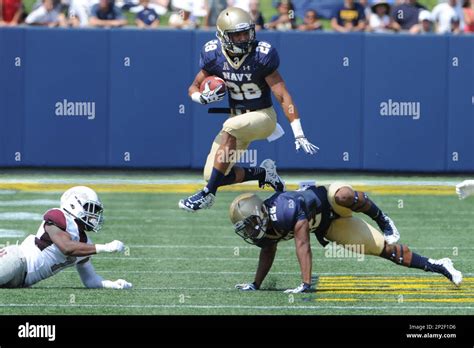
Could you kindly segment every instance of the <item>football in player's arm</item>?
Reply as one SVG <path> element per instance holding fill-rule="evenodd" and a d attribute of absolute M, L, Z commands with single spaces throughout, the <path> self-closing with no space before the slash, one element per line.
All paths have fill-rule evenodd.
<path fill-rule="evenodd" d="M 68 267 L 75 266 L 85 287 L 92 288 L 126 289 L 131 288 L 132 284 L 122 279 L 113 281 L 104 279 L 96 273 L 89 257 L 99 253 L 123 252 L 125 248 L 121 241 L 115 240 L 106 244 L 93 244 L 85 232 L 97 232 L 101 229 L 103 222 L 103 206 L 98 196 L 92 189 L 82 186 L 77 186 L 66 191 L 61 198 L 60 208 L 49 209 L 46 213 L 36 235 L 30 235 L 19 245 L 12 245 L 0 250 L 0 288 L 17 288 L 28 287 L 38 282 L 54 275 Z"/>
<path fill-rule="evenodd" d="M 246 150 L 251 142 L 268 138 L 277 139 L 282 134 L 281 127 L 277 125 L 277 116 L 273 106 L 271 95 L 272 93 L 281 105 L 294 133 L 296 150 L 302 149 L 309 154 L 315 154 L 319 149 L 308 141 L 303 131 L 298 111 L 278 70 L 280 61 L 277 51 L 270 43 L 256 39 L 255 26 L 247 12 L 238 8 L 231 7 L 221 12 L 217 20 L 217 40 L 210 41 L 203 46 L 200 59 L 200 69 L 189 89 L 189 95 L 192 100 L 200 104 L 206 104 L 221 101 L 225 94 L 219 87 L 214 90 L 206 88 L 201 92 L 201 85 L 208 76 L 217 76 L 225 81 L 228 92 L 231 117 L 225 122 L 222 129 L 215 139 L 207 159 L 204 170 L 204 179 L 208 182 L 206 187 L 195 194 L 179 202 L 179 208 L 192 212 L 211 207 L 214 202 L 217 189 L 221 186 L 249 181 L 258 180 L 260 188 L 268 184 L 278 191 L 283 191 L 284 183 L 275 173 L 273 161 L 265 161 L 260 167 L 246 168 L 234 166 L 242 152 Z"/>
<path fill-rule="evenodd" d="M 402 266 L 421 269 L 425 271 L 442 274 L 458 287 L 462 281 L 462 274 L 454 268 L 452 261 L 447 258 L 435 260 L 420 255 L 411 251 L 406 245 L 397 243 L 400 235 L 392 220 L 364 193 L 356 191 L 349 185 L 334 183 L 328 187 L 320 186 L 309 186 L 302 190 L 275 194 L 264 201 L 254 194 L 242 194 L 234 200 L 230 208 L 230 217 L 236 233 L 248 242 L 261 248 L 259 260 L 254 282 L 235 285 L 239 290 L 258 290 L 271 268 L 276 254 L 278 242 L 294 238 L 297 256 L 301 270 L 302 282 L 297 288 L 286 290 L 287 294 L 311 291 L 312 261 L 312 253 L 310 243 L 310 233 L 314 233 L 323 247 L 331 241 L 352 250 L 362 250 L 364 254 L 382 257 Z M 363 220 L 352 216 L 354 212 L 364 213 L 373 219 L 382 233 Z"/>

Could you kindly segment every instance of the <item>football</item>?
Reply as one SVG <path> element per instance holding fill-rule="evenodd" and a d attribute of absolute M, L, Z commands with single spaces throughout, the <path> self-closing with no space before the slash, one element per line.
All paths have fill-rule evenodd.
<path fill-rule="evenodd" d="M 222 79 L 216 76 L 210 76 L 206 78 L 205 78 L 201 84 L 200 87 L 201 94 L 204 90 L 207 83 L 210 82 L 209 87 L 211 91 L 216 90 L 219 86 L 223 85 L 223 86 L 219 92 L 225 92 L 226 86 L 225 81 Z"/>

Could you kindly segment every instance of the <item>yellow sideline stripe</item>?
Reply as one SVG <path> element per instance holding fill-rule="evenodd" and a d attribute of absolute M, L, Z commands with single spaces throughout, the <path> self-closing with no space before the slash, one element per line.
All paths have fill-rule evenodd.
<path fill-rule="evenodd" d="M 328 298 L 318 298 L 313 301 L 318 302 L 322 301 L 323 302 L 390 302 L 394 303 L 415 302 L 420 302 L 443 303 L 467 303 L 474 302 L 474 298 L 464 299 L 466 298 L 457 299 L 459 298 L 441 298 L 431 299 L 421 298 L 419 299 L 415 298 L 411 298 L 407 299 L 405 298 L 401 301 L 395 298 L 391 299 L 374 299 L 340 298 L 336 298 L 332 299 Z"/>
<path fill-rule="evenodd" d="M 139 183 L 113 184 L 105 184 L 100 183 L 87 185 L 95 190 L 100 192 L 147 193 L 192 193 L 202 188 L 204 184 L 174 184 L 170 183 L 162 184 L 143 184 Z M 377 194 L 386 195 L 455 195 L 455 190 L 453 186 L 422 185 L 418 186 L 412 185 L 355 185 L 356 190 L 366 191 Z M 84 185 L 79 181 L 76 183 L 67 184 L 59 183 L 24 183 L 20 182 L 16 183 L 0 183 L 0 190 L 15 190 L 29 192 L 62 192 L 73 186 Z M 239 191 L 256 191 L 258 186 L 248 185 L 233 185 L 220 188 L 220 191 L 234 192 Z M 288 190 L 296 190 L 299 186 L 295 184 L 290 184 L 286 186 Z"/>
<path fill-rule="evenodd" d="M 464 278 L 463 283 L 459 289 L 456 288 L 443 277 L 390 276 L 323 276 L 318 279 L 316 287 L 317 298 L 313 301 L 332 302 L 390 302 L 394 303 L 405 302 L 455 303 L 470 303 L 474 302 L 474 277 L 468 277 Z M 410 296 L 399 301 L 399 295 Z"/>

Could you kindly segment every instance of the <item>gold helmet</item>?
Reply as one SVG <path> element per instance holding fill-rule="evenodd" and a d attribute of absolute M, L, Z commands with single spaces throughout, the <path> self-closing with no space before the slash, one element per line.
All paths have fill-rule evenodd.
<path fill-rule="evenodd" d="M 257 195 L 248 193 L 237 196 L 232 203 L 229 210 L 230 219 L 234 226 L 235 232 L 247 242 L 251 244 L 254 244 L 266 236 L 266 232 L 268 224 L 268 213 L 263 201 Z"/>
<path fill-rule="evenodd" d="M 256 39 L 255 26 L 249 14 L 245 11 L 236 7 L 229 7 L 220 13 L 217 19 L 217 36 L 225 50 L 237 55 L 243 55 L 249 52 Z M 234 34 L 248 31 L 248 40 L 241 42 L 234 42 Z"/>

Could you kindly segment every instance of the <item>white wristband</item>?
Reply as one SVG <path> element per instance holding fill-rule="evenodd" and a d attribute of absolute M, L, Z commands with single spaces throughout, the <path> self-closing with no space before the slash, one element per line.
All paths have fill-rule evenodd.
<path fill-rule="evenodd" d="M 104 252 L 108 252 L 108 248 L 107 245 L 101 244 L 95 244 L 96 252 L 98 254 Z"/>
<path fill-rule="evenodd" d="M 294 120 L 290 123 L 290 124 L 292 128 L 294 135 L 295 138 L 299 138 L 304 137 L 304 132 L 303 132 L 300 119 L 299 118 Z"/>
<path fill-rule="evenodd" d="M 199 92 L 194 92 L 193 94 L 192 92 L 191 99 L 195 102 L 201 104 L 203 104 L 201 100 L 201 93 Z"/>

